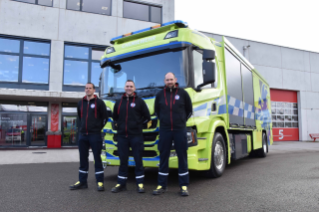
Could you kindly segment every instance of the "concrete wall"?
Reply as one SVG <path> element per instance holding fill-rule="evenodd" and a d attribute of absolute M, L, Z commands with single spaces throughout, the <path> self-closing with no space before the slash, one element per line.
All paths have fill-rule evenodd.
<path fill-rule="evenodd" d="M 319 53 L 311 52 L 284 47 L 231 37 L 226 37 L 255 67 L 268 82 L 271 88 L 298 91 L 299 123 L 299 132 L 300 140 L 311 140 L 309 133 L 319 133 L 319 62 Z M 221 35 L 203 32 L 208 36 L 220 41 L 223 39 Z M 251 46 L 244 53 L 243 47 L 249 45 Z"/>

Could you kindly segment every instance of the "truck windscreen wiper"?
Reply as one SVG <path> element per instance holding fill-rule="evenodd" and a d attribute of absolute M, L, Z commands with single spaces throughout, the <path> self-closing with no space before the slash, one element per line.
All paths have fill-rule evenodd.
<path fill-rule="evenodd" d="M 140 90 L 149 89 L 162 88 L 165 86 L 149 86 L 147 87 L 138 88 L 135 90 Z"/>

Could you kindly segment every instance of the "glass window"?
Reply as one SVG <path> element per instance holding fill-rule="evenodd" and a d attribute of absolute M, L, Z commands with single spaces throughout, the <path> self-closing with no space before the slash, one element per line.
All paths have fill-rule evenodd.
<path fill-rule="evenodd" d="M 14 0 L 17 1 L 29 3 L 31 3 L 35 4 L 36 2 L 35 1 L 37 0 Z"/>
<path fill-rule="evenodd" d="M 162 8 L 160 7 L 153 6 L 144 4 L 126 1 L 124 1 L 123 4 L 123 17 L 133 19 L 145 21 L 157 23 L 162 23 Z"/>
<path fill-rule="evenodd" d="M 46 43 L 35 42 L 25 41 L 24 44 L 24 54 L 29 54 L 45 56 L 49 56 L 50 54 L 50 44 Z"/>
<path fill-rule="evenodd" d="M 111 15 L 111 0 L 93 0 L 95 1 L 89 0 L 82 0 L 82 11 L 96 13 L 106 15 Z"/>
<path fill-rule="evenodd" d="M 0 55 L 0 81 L 13 82 L 18 82 L 19 66 L 19 56 L 7 55 Z"/>
<path fill-rule="evenodd" d="M 92 53 L 92 60 L 96 60 L 100 61 L 102 56 L 104 55 L 104 51 L 100 50 L 94 50 L 93 48 Z"/>
<path fill-rule="evenodd" d="M 84 86 L 88 81 L 88 62 L 78 61 L 65 60 L 64 65 L 64 84 L 67 85 L 77 85 Z"/>
<path fill-rule="evenodd" d="M 62 113 L 77 113 L 77 108 L 75 107 L 63 107 L 62 109 Z"/>
<path fill-rule="evenodd" d="M 162 14 L 162 8 L 158 7 L 151 6 L 151 19 L 150 21 L 155 23 L 159 23 L 163 22 L 161 20 L 162 16 L 161 18 Z"/>
<path fill-rule="evenodd" d="M 22 145 L 26 145 L 27 137 L 27 114 L 11 113 L 4 113 L 0 114 L 0 127 L 1 131 L 0 136 L 0 146 L 11 146 Z"/>
<path fill-rule="evenodd" d="M 52 6 L 52 4 L 53 0 L 13 0 L 16 1 L 35 4 L 46 6 Z"/>
<path fill-rule="evenodd" d="M 24 57 L 23 60 L 22 82 L 27 83 L 39 83 L 48 84 L 49 68 L 49 59 L 43 58 L 28 57 Z"/>
<path fill-rule="evenodd" d="M 123 2 L 124 6 L 124 17 L 127 18 L 135 19 L 145 21 L 149 21 L 149 7 L 148 5 L 140 4 L 132 2 L 127 2 L 125 1 Z"/>
<path fill-rule="evenodd" d="M 68 85 L 62 89 L 70 91 L 78 91 L 79 87 L 68 87 L 71 86 L 83 86 L 88 82 L 92 82 L 98 89 L 99 85 L 99 80 L 102 70 L 100 67 L 100 63 L 101 57 L 104 53 L 106 47 L 95 47 L 85 46 L 65 45 L 65 51 L 64 74 L 64 85 Z"/>
<path fill-rule="evenodd" d="M 96 62 L 92 62 L 91 69 L 91 82 L 97 87 L 99 87 L 99 80 L 102 70 L 100 66 L 100 63 Z"/>
<path fill-rule="evenodd" d="M 82 11 L 87 12 L 100 14 L 105 15 L 111 15 L 111 1 L 113 0 L 93 0 L 95 1 L 89 0 L 67 0 L 67 9 L 72 10 Z"/>
<path fill-rule="evenodd" d="M 54 1 L 50 0 L 38 0 L 38 4 L 40 5 L 47 6 L 52 6 L 52 2 Z"/>
<path fill-rule="evenodd" d="M 63 131 L 62 138 L 62 145 L 76 145 L 77 143 L 77 116 L 63 116 L 62 133 Z"/>
<path fill-rule="evenodd" d="M 12 82 L 16 83 L 11 85 L 15 88 L 24 88 L 19 85 L 26 83 L 35 83 L 48 85 L 49 72 L 50 54 L 50 42 L 39 41 L 39 42 L 21 39 L 8 38 L 0 37 L 0 82 Z M 20 52 L 20 45 L 23 50 L 24 51 Z M 39 89 L 42 89 L 41 85 L 39 85 Z"/>
<path fill-rule="evenodd" d="M 136 58 L 131 58 L 121 61 L 115 62 L 115 66 L 116 65 L 122 66 L 120 70 L 112 68 L 108 66 L 103 70 L 103 89 L 102 94 L 107 95 L 112 95 L 115 93 L 119 93 L 124 92 L 124 84 L 127 79 L 133 80 L 137 89 L 141 90 L 147 88 L 154 90 L 158 89 L 162 89 L 164 85 L 164 78 L 163 69 L 166 72 L 173 72 L 178 80 L 180 87 L 185 87 L 187 82 L 185 74 L 186 64 L 183 63 L 186 52 L 186 50 L 180 50 L 178 51 L 170 51 L 158 54 L 153 54 Z M 161 62 L 165 60 L 165 63 Z M 152 71 L 150 75 L 150 70 Z M 155 88 L 160 87 L 162 88 Z"/>
<path fill-rule="evenodd" d="M 11 39 L 0 38 L 0 52 L 15 53 L 19 53 L 20 51 L 20 42 L 19 40 L 15 40 Z"/>
<path fill-rule="evenodd" d="M 280 102 L 271 102 L 273 103 L 271 104 L 276 106 L 276 109 L 272 109 L 272 114 L 274 114 L 274 110 L 276 115 L 274 115 L 272 116 L 273 126 L 275 128 L 279 128 L 285 127 L 289 128 L 294 127 L 298 128 L 298 103 Z M 277 122 L 277 123 L 274 122 L 278 121 Z"/>
<path fill-rule="evenodd" d="M 67 9 L 71 10 L 75 10 L 79 11 L 80 9 L 80 0 L 67 0 Z"/>
<path fill-rule="evenodd" d="M 68 58 L 84 59 L 88 59 L 89 57 L 89 49 L 88 47 L 72 46 L 67 46 L 69 45 L 65 46 L 65 57 Z"/>

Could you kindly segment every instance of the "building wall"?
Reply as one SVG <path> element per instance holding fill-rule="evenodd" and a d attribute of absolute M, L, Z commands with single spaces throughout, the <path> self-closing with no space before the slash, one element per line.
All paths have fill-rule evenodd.
<path fill-rule="evenodd" d="M 64 46 L 65 42 L 100 45 L 110 45 L 110 40 L 114 37 L 130 32 L 152 26 L 158 24 L 155 23 L 123 18 L 123 0 L 112 0 L 112 5 L 111 16 L 90 13 L 79 11 L 66 10 L 66 6 L 67 0 L 53 0 L 53 7 L 42 6 L 9 0 L 0 0 L 0 35 L 6 35 L 51 40 L 51 45 L 49 83 L 49 90 L 32 90 L 18 89 L 0 88 L 0 99 L 21 100 L 44 101 L 52 103 L 60 103 L 64 101 L 77 101 L 82 97 L 84 92 L 62 92 L 63 80 Z M 138 1 L 135 2 L 142 2 L 160 5 L 162 6 L 162 23 L 168 22 L 174 20 L 174 0 L 148 0 Z"/>
<path fill-rule="evenodd" d="M 226 36 L 229 41 L 250 61 L 259 72 L 268 82 L 271 88 L 289 90 L 293 90 L 298 92 L 299 124 L 299 130 L 300 140 L 311 140 L 309 133 L 319 133 L 319 87 L 318 83 L 319 77 L 319 53 L 311 52 L 258 42 Z M 222 36 L 217 34 L 202 32 L 206 35 L 220 41 L 222 40 Z M 250 45 L 248 49 L 244 51 L 242 47 Z"/>

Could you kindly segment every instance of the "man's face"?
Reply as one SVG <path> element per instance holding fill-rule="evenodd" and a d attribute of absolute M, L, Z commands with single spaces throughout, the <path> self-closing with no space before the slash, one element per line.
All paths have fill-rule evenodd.
<path fill-rule="evenodd" d="M 125 87 L 125 91 L 126 95 L 131 96 L 135 91 L 135 87 L 133 82 L 126 82 Z"/>
<path fill-rule="evenodd" d="M 95 93 L 95 89 L 94 89 L 92 84 L 86 84 L 85 88 L 85 92 L 87 96 L 91 96 Z"/>
<path fill-rule="evenodd" d="M 165 75 L 165 77 L 164 82 L 167 87 L 171 88 L 176 84 L 177 80 L 172 73 L 169 73 Z"/>

